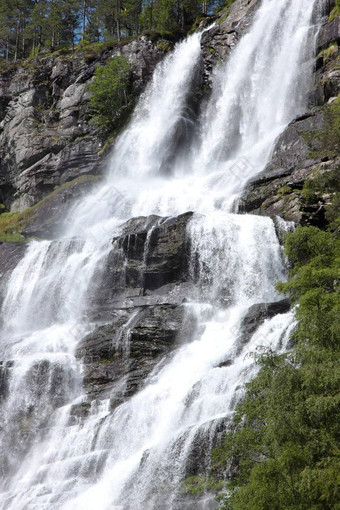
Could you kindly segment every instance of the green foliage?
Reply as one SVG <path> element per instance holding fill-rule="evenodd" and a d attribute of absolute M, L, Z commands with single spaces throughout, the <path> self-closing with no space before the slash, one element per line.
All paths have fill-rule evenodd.
<path fill-rule="evenodd" d="M 307 142 L 316 142 L 318 146 L 318 150 L 311 150 L 311 156 L 331 156 L 340 152 L 340 96 L 339 98 L 330 105 L 323 107 L 324 115 L 324 126 L 320 131 L 314 132 L 307 132 L 305 135 Z"/>
<path fill-rule="evenodd" d="M 277 192 L 277 195 L 283 196 L 288 194 L 291 193 L 292 190 L 290 186 L 286 185 L 281 187 L 280 187 Z"/>
<path fill-rule="evenodd" d="M 124 117 L 131 107 L 132 93 L 130 87 L 130 82 L 131 66 L 124 56 L 117 56 L 109 60 L 105 66 L 98 66 L 95 72 L 94 80 L 91 84 L 89 89 L 91 93 L 90 104 L 90 112 L 94 121 L 99 127 L 107 132 L 117 128 Z"/>
<path fill-rule="evenodd" d="M 171 42 L 175 42 L 177 38 L 176 34 L 170 31 L 164 30 L 162 31 L 154 29 L 147 29 L 142 32 L 142 35 L 146 36 L 153 42 L 162 41 L 163 40 Z"/>
<path fill-rule="evenodd" d="M 340 0 L 336 0 L 335 5 L 331 12 L 329 16 L 329 21 L 333 21 L 336 17 L 340 16 Z"/>
<path fill-rule="evenodd" d="M 326 61 L 333 58 L 336 54 L 337 55 L 339 49 L 337 43 L 332 43 L 329 47 L 321 51 L 319 55 L 322 55 L 324 59 L 324 61 Z"/>
<path fill-rule="evenodd" d="M 23 223 L 23 219 L 22 214 L 18 213 L 5 212 L 0 215 L 0 242 L 19 242 L 24 240 L 24 237 L 19 233 L 22 229 Z"/>
<path fill-rule="evenodd" d="M 157 45 L 157 49 L 161 51 L 166 52 L 170 51 L 172 48 L 171 44 L 167 41 L 160 41 Z"/>
<path fill-rule="evenodd" d="M 233 426 L 213 454 L 214 472 L 218 473 L 231 466 L 235 474 L 228 486 L 228 495 L 222 497 L 224 510 L 340 510 L 339 490 L 340 486 L 340 372 L 339 368 L 340 346 L 340 240 L 338 232 L 322 231 L 315 227 L 300 227 L 295 232 L 287 234 L 285 245 L 286 254 L 293 264 L 289 281 L 278 285 L 279 290 L 290 295 L 294 303 L 298 304 L 296 311 L 298 323 L 294 337 L 295 345 L 289 353 L 278 355 L 269 350 L 256 358 L 261 370 L 247 386 L 244 400 L 237 408 Z M 331 192 L 333 175 L 327 177 L 321 176 L 319 183 L 324 182 Z M 335 201 L 334 197 L 332 215 L 336 216 Z"/>
<path fill-rule="evenodd" d="M 335 230 L 339 227 L 340 207 L 340 166 L 333 170 L 327 170 L 321 173 L 312 174 L 305 182 L 302 191 L 306 204 L 312 204 L 316 203 L 325 196 L 331 201 L 326 207 L 326 212 L 325 216 L 331 230 Z"/>
<path fill-rule="evenodd" d="M 336 192 L 333 197 L 332 202 L 332 203 L 327 206 L 326 209 L 326 220 L 330 223 L 329 227 L 331 230 L 335 230 L 339 231 L 340 229 L 340 192 Z"/>
<path fill-rule="evenodd" d="M 201 495 L 206 492 L 211 491 L 215 491 L 215 492 L 220 490 L 224 487 L 224 483 L 220 480 L 218 480 L 212 476 L 208 477 L 200 476 L 192 476 L 185 479 L 182 483 L 182 492 L 186 494 L 190 494 L 193 496 Z"/>

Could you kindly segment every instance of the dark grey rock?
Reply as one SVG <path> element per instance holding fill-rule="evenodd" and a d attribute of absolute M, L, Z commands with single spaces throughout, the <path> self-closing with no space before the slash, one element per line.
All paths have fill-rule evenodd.
<path fill-rule="evenodd" d="M 294 168 L 301 164 L 305 161 L 309 159 L 309 155 L 315 141 L 312 137 L 307 139 L 306 133 L 311 133 L 321 129 L 323 126 L 323 113 L 318 110 L 313 113 L 308 114 L 293 121 L 279 137 L 275 145 L 274 151 L 270 162 L 264 171 L 256 179 L 256 181 L 277 177 L 282 168 L 284 173 L 292 172 Z"/>
<path fill-rule="evenodd" d="M 256 304 L 251 307 L 250 308 L 242 321 L 239 338 L 238 339 L 238 354 L 242 352 L 243 347 L 249 342 L 251 338 L 259 327 L 265 320 L 273 317 L 278 314 L 286 313 L 290 310 L 291 304 L 290 299 L 283 299 L 283 300 L 271 303 L 266 303 Z"/>
<path fill-rule="evenodd" d="M 226 11 L 222 11 L 219 16 L 214 27 L 204 33 L 201 42 L 203 60 L 202 64 L 203 74 L 203 83 L 207 85 L 211 85 L 212 73 L 213 68 L 221 62 L 226 62 L 232 49 L 236 44 L 240 38 L 248 29 L 253 19 L 255 13 L 261 2 L 258 0 L 236 0 L 230 9 L 229 15 L 226 16 Z"/>
<path fill-rule="evenodd" d="M 76 355 L 84 362 L 84 381 L 85 389 L 90 397 L 102 398 L 111 394 L 111 405 L 115 406 L 136 392 L 161 358 L 168 354 L 180 340 L 181 335 L 193 334 L 195 324 L 193 320 L 186 320 L 186 313 L 185 306 L 181 305 L 161 304 L 163 305 L 147 306 L 129 310 L 122 310 L 116 309 L 109 324 L 99 326 L 90 334 L 82 340 L 77 349 Z"/>
<path fill-rule="evenodd" d="M 9 385 L 10 373 L 11 367 L 13 366 L 13 362 L 9 361 L 5 362 L 0 361 L 0 404 L 7 398 L 8 394 Z"/>
<path fill-rule="evenodd" d="M 186 296 L 180 296 L 176 288 L 189 280 L 190 241 L 187 235 L 186 227 L 192 216 L 191 211 L 177 217 L 171 218 L 163 218 L 156 216 L 134 218 L 125 223 L 122 227 L 122 235 L 114 239 L 112 249 L 103 265 L 93 279 L 92 292 L 92 313 L 94 317 L 103 319 L 107 310 L 112 306 L 128 306 L 155 303 L 169 298 L 169 287 L 164 296 L 151 295 L 154 291 L 172 284 L 176 285 L 171 292 L 174 302 L 179 302 Z"/>
<path fill-rule="evenodd" d="M 249 342 L 256 331 L 263 323 L 267 319 L 271 318 L 278 314 L 282 314 L 286 313 L 290 310 L 291 304 L 291 300 L 287 298 L 282 300 L 270 303 L 261 303 L 252 305 L 248 310 L 242 321 L 237 342 L 237 347 L 235 355 L 240 355 L 245 345 Z M 218 365 L 219 369 L 230 365 L 234 362 L 230 359 L 225 359 Z"/>
<path fill-rule="evenodd" d="M 331 43 L 336 42 L 340 43 L 340 17 L 337 17 L 332 21 L 323 25 L 320 30 L 317 43 L 317 53 L 324 49 L 328 47 Z"/>

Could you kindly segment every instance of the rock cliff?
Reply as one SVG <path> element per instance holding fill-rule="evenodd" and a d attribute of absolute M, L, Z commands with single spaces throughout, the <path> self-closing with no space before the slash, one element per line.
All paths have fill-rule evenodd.
<path fill-rule="evenodd" d="M 105 163 L 105 157 L 100 156 L 103 142 L 95 126 L 89 123 L 88 106 L 88 86 L 92 79 L 96 67 L 116 55 L 123 54 L 132 64 L 132 79 L 136 95 L 141 91 L 149 78 L 156 64 L 164 56 L 164 51 L 159 44 L 151 42 L 145 35 L 129 43 L 100 50 L 81 50 L 64 55 L 57 52 L 46 56 L 42 55 L 21 64 L 5 66 L 0 72 L 0 200 L 10 211 L 21 211 L 33 205 L 49 193 L 56 187 L 85 175 L 100 173 Z"/>
<path fill-rule="evenodd" d="M 329 2 L 325 7 L 323 23 L 317 38 L 317 56 L 315 64 L 314 81 L 311 87 L 309 110 L 301 117 L 294 120 L 278 138 L 270 161 L 266 168 L 254 181 L 249 183 L 240 202 L 240 211 L 274 217 L 278 216 L 298 224 L 324 226 L 326 222 L 325 217 L 325 208 L 331 201 L 326 189 L 319 189 L 312 196 L 308 191 L 318 179 L 327 179 L 326 175 L 332 175 L 332 179 L 340 180 L 340 159 L 336 144 L 332 146 L 330 140 L 340 137 L 336 126 L 339 119 L 338 97 L 340 90 L 340 53 L 339 49 L 340 35 L 340 17 L 329 21 L 328 15 L 335 2 Z"/>

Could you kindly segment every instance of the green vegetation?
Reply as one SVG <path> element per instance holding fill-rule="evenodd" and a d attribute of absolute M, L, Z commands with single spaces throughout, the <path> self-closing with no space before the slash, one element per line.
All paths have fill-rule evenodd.
<path fill-rule="evenodd" d="M 287 354 L 279 355 L 271 351 L 254 355 L 260 369 L 258 375 L 247 386 L 244 400 L 237 408 L 232 428 L 213 453 L 213 471 L 216 475 L 232 465 L 234 476 L 228 483 L 228 493 L 221 496 L 223 510 L 340 510 L 340 450 L 339 446 L 340 432 L 340 290 L 339 286 L 340 270 L 340 244 L 339 229 L 323 231 L 315 227 L 300 227 L 294 232 L 286 235 L 285 250 L 293 265 L 289 281 L 278 285 L 279 291 L 289 294 L 296 307 L 297 327 L 294 336 L 295 345 Z M 325 186 L 333 195 L 332 203 L 328 209 L 330 219 L 339 221 L 338 180 L 334 190 L 336 173 L 314 179 L 318 186 Z"/>
<path fill-rule="evenodd" d="M 331 157 L 340 152 L 340 95 L 334 102 L 329 105 L 323 106 L 322 109 L 324 116 L 324 127 L 320 130 L 314 131 L 307 131 L 303 133 L 303 136 L 310 147 L 310 157 Z"/>
<path fill-rule="evenodd" d="M 338 99 L 331 104 L 325 108 L 325 112 L 324 116 L 325 120 L 325 125 L 323 129 L 315 135 L 321 146 L 321 150 L 325 152 L 332 153 L 339 153 L 340 149 L 340 96 Z"/>
<path fill-rule="evenodd" d="M 326 220 L 330 223 L 329 228 L 335 230 L 340 226 L 339 222 L 340 212 L 340 167 L 333 170 L 326 170 L 322 173 L 316 173 L 311 175 L 305 182 L 302 191 L 304 197 L 307 204 L 317 203 L 322 197 L 326 196 L 329 200 L 329 204 L 326 208 Z"/>
<path fill-rule="evenodd" d="M 327 48 L 323 50 L 319 53 L 319 56 L 323 56 L 324 60 L 325 61 L 326 61 L 333 58 L 333 57 L 337 55 L 338 51 L 338 45 L 337 43 L 333 43 Z"/>
<path fill-rule="evenodd" d="M 285 185 L 281 187 L 280 187 L 277 192 L 277 195 L 283 196 L 289 194 L 292 190 L 290 186 L 286 185 Z"/>
<path fill-rule="evenodd" d="M 23 241 L 26 239 L 19 233 L 22 228 L 22 223 L 23 219 L 19 213 L 15 213 L 5 212 L 0 215 L 0 242 L 18 242 Z"/>
<path fill-rule="evenodd" d="M 157 45 L 157 49 L 161 51 L 166 52 L 170 51 L 172 48 L 171 44 L 169 42 L 165 41 L 160 41 Z"/>
<path fill-rule="evenodd" d="M 182 483 L 182 492 L 185 494 L 190 494 L 193 496 L 200 495 L 208 491 L 218 491 L 224 487 L 224 483 L 212 476 L 211 477 L 197 476 L 192 476 L 185 479 Z"/>
<path fill-rule="evenodd" d="M 335 5 L 331 12 L 329 16 L 329 21 L 331 21 L 337 17 L 340 16 L 340 0 L 336 0 Z"/>
<path fill-rule="evenodd" d="M 132 105 L 132 99 L 133 97 L 130 85 L 131 66 L 124 56 L 117 56 L 109 60 L 105 66 L 98 66 L 95 72 L 94 80 L 91 84 L 89 89 L 92 94 L 90 100 L 90 112 L 94 121 L 102 129 L 108 132 L 118 128 L 120 124 L 130 110 Z"/>

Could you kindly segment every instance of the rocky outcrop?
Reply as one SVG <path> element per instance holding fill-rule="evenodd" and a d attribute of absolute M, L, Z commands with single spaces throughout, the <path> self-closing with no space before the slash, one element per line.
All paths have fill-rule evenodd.
<path fill-rule="evenodd" d="M 57 237 L 65 226 L 68 220 L 68 213 L 77 200 L 91 191 L 97 185 L 100 180 L 100 176 L 85 175 L 56 188 L 54 191 L 23 214 L 22 226 L 20 230 L 21 235 L 27 238 L 46 239 L 53 239 Z"/>
<path fill-rule="evenodd" d="M 202 48 L 203 66 L 203 83 L 210 85 L 212 78 L 212 71 L 219 62 L 225 62 L 234 46 L 235 46 L 241 35 L 247 30 L 251 23 L 255 13 L 261 2 L 258 0 L 237 0 L 232 6 L 221 12 L 216 21 L 214 26 L 208 31 L 203 34 L 201 44 Z"/>
<path fill-rule="evenodd" d="M 262 325 L 264 321 L 273 317 L 278 314 L 283 314 L 289 311 L 291 306 L 291 303 L 289 299 L 285 299 L 270 303 L 259 303 L 251 306 L 242 320 L 240 329 L 238 333 L 237 344 L 237 348 L 235 354 L 237 356 L 241 354 L 244 347 L 250 340 L 258 328 Z M 233 360 L 228 358 L 217 365 L 221 368 L 226 366 L 230 366 L 233 362 Z"/>
<path fill-rule="evenodd" d="M 193 331 L 191 322 L 187 316 L 185 306 L 180 304 L 176 305 L 165 303 L 160 305 L 139 306 L 133 309 L 116 309 L 109 324 L 96 327 L 94 331 L 82 340 L 77 349 L 77 356 L 82 359 L 84 370 L 84 387 L 90 399 L 101 398 L 110 395 L 111 406 L 115 406 L 134 393 L 144 384 L 145 380 L 160 359 L 167 355 L 180 343 L 180 339 L 185 335 L 188 341 L 188 331 L 192 335 Z"/>
<path fill-rule="evenodd" d="M 0 73 L 0 201 L 13 211 L 21 211 L 36 203 L 58 186 L 84 175 L 100 173 L 105 165 L 105 158 L 101 157 L 102 141 L 94 125 L 89 123 L 88 108 L 89 91 L 88 86 L 98 65 L 103 64 L 110 58 L 119 54 L 125 55 L 132 65 L 132 79 L 136 96 L 145 85 L 158 61 L 163 57 L 164 51 L 146 37 L 143 36 L 127 44 L 113 46 L 97 54 L 86 50 L 67 55 L 55 54 L 43 56 L 17 66 L 13 66 Z"/>
<path fill-rule="evenodd" d="M 239 350 L 241 351 L 243 347 L 259 327 L 265 320 L 273 317 L 278 314 L 282 314 L 288 312 L 291 306 L 291 303 L 289 299 L 283 299 L 283 300 L 271 303 L 262 303 L 251 306 L 242 321 L 238 342 Z"/>
<path fill-rule="evenodd" d="M 248 184 L 239 204 L 240 211 L 274 217 L 279 216 L 287 220 L 304 225 L 316 225 L 323 228 L 326 224 L 325 209 L 330 201 L 330 195 L 321 191 L 311 202 L 303 191 L 307 182 L 331 172 L 340 175 L 340 159 L 335 149 L 324 151 L 318 135 L 325 132 L 329 123 L 329 116 L 326 108 L 335 101 L 340 91 L 340 73 L 339 68 L 340 54 L 338 44 L 340 40 L 340 18 L 336 18 L 329 23 L 326 17 L 319 33 L 317 47 L 319 52 L 316 62 L 315 78 L 314 87 L 310 94 L 311 110 L 293 121 L 279 137 L 276 143 L 271 160 L 264 171 Z M 328 12 L 333 7 L 333 2 L 329 2 L 326 7 Z"/>
<path fill-rule="evenodd" d="M 188 341 L 195 331 L 195 320 L 185 302 L 190 286 L 184 287 L 189 278 L 190 245 L 186 230 L 187 224 L 193 213 L 188 213 L 174 218 L 163 218 L 155 216 L 134 218 L 122 226 L 122 235 L 113 240 L 112 248 L 100 272 L 94 276 L 90 314 L 94 325 L 93 331 L 82 340 L 77 349 L 76 355 L 84 362 L 84 385 L 90 399 L 99 398 L 109 394 L 113 407 L 139 389 L 147 376 L 161 359 L 166 356 L 183 340 Z M 74 413 L 79 415 L 79 407 L 75 407 Z M 81 412 L 86 412 L 86 406 L 82 405 Z"/>

